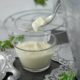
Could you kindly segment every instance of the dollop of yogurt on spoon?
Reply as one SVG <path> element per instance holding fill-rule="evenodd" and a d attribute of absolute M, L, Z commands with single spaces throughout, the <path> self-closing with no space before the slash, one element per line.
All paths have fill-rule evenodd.
<path fill-rule="evenodd" d="M 43 18 L 45 17 L 40 17 L 35 20 L 32 24 L 32 27 L 35 32 L 37 32 L 38 31 L 40 27 L 44 26 L 50 22 L 52 20 L 53 16 L 54 15 L 50 15 L 50 16 Z"/>

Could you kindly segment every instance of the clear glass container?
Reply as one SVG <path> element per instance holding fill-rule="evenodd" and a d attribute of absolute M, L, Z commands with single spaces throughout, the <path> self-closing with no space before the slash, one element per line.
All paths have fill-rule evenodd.
<path fill-rule="evenodd" d="M 24 55 L 20 52 L 22 52 L 26 53 L 26 55 L 28 55 L 27 53 L 30 53 L 28 54 L 34 53 L 37 54 L 35 53 L 39 53 L 40 56 L 40 53 L 45 53 L 46 56 L 43 56 L 45 57 L 47 56 L 46 54 L 48 53 L 46 52 L 53 51 L 52 53 L 53 53 L 55 52 L 56 40 L 55 36 L 50 33 L 52 32 L 50 31 L 55 30 L 61 27 L 64 27 L 65 23 L 64 25 L 64 17 L 63 13 L 64 15 L 62 8 L 62 7 L 61 5 L 57 13 L 56 14 L 55 19 L 49 24 L 44 27 L 40 28 L 38 32 L 34 32 L 32 29 L 32 22 L 36 20 L 37 18 L 42 17 L 47 17 L 56 13 L 54 13 L 54 8 L 53 11 L 50 7 L 50 9 L 40 8 L 42 9 L 27 10 L 15 13 L 11 15 L 5 19 L 3 24 L 4 24 L 5 27 L 8 32 L 9 35 L 15 35 L 13 36 L 22 35 L 24 36 L 24 40 L 21 42 L 17 41 L 19 42 L 15 42 L 14 46 L 17 54 L 20 59 L 20 60 L 22 63 L 23 67 L 30 71 L 35 72 L 39 72 L 44 70 L 48 68 L 49 66 L 50 61 L 48 64 L 48 61 L 52 60 L 51 59 L 51 56 L 50 56 L 45 66 L 44 64 L 42 67 L 38 67 L 34 69 L 34 67 L 31 67 L 31 68 L 27 66 L 25 67 L 22 61 L 23 61 L 21 55 L 21 53 L 24 57 L 25 55 L 25 53 Z M 35 51 L 33 50 L 27 50 L 21 49 L 15 46 L 17 46 L 17 45 L 25 42 L 29 42 L 30 41 L 35 41 L 39 43 L 40 42 L 45 42 L 51 45 L 52 46 L 44 49 L 43 49 Z M 53 0 L 56 1 L 53 3 L 56 4 L 57 0 Z M 17 52 L 17 51 L 20 51 L 19 55 Z M 36 61 L 38 61 L 37 58 Z M 33 60 L 28 60 L 31 61 Z M 56 5 L 52 5 L 54 6 Z M 50 54 L 52 55 L 54 54 Z M 47 58 L 43 58 L 45 59 Z M 26 61 L 26 58 L 25 59 Z"/>
<path fill-rule="evenodd" d="M 51 60 L 52 55 L 54 55 L 55 51 L 56 44 L 56 40 L 55 36 L 51 34 L 52 35 L 48 34 L 45 35 L 41 34 L 43 35 L 38 34 L 34 35 L 35 34 L 27 35 L 28 34 L 24 35 L 24 40 L 21 42 L 16 42 L 14 46 L 15 48 L 16 53 L 20 60 L 22 64 L 24 69 L 25 69 L 32 72 L 40 72 L 45 70 L 49 68 Z M 48 39 L 45 39 L 46 36 Z M 50 37 L 47 37 L 48 36 Z"/>

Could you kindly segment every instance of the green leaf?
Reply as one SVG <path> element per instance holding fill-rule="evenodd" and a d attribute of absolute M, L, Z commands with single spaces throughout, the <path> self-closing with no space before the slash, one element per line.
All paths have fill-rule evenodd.
<path fill-rule="evenodd" d="M 0 46 L 1 48 L 2 41 L 0 41 Z"/>
<path fill-rule="evenodd" d="M 1 44 L 2 48 L 6 49 L 7 48 L 13 48 L 13 46 L 9 40 L 5 40 L 7 41 L 3 41 L 2 46 Z"/>
<path fill-rule="evenodd" d="M 76 76 L 74 72 L 70 71 L 66 71 L 58 75 L 58 80 L 75 80 L 75 76 Z"/>
<path fill-rule="evenodd" d="M 12 43 L 15 42 L 22 42 L 24 40 L 24 36 L 22 35 L 18 35 L 20 36 L 10 36 L 8 40 L 2 41 L 0 41 L 0 50 L 3 51 L 6 49 L 8 49 L 13 48 L 13 47 Z"/>
<path fill-rule="evenodd" d="M 38 5 L 42 5 L 42 6 L 46 5 L 46 1 L 48 0 L 34 0 L 34 2 Z"/>
<path fill-rule="evenodd" d="M 20 35 L 16 36 L 13 40 L 13 42 L 22 42 L 24 40 L 24 36 L 23 35 Z"/>
<path fill-rule="evenodd" d="M 15 37 L 14 36 L 10 36 L 9 39 L 11 43 L 13 41 Z"/>
<path fill-rule="evenodd" d="M 16 37 L 16 40 L 23 41 L 24 37 L 23 35 L 20 35 Z"/>

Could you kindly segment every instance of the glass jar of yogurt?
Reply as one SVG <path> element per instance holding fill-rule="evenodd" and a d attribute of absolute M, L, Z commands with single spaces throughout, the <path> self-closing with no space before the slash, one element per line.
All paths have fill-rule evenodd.
<path fill-rule="evenodd" d="M 33 34 L 29 35 L 27 34 L 25 35 L 24 36 L 24 40 L 21 42 L 19 42 L 15 43 L 15 49 L 16 53 L 20 60 L 24 69 L 32 72 L 40 72 L 45 70 L 49 68 L 51 60 L 52 55 L 55 53 L 56 39 L 54 35 L 52 34 L 47 34 L 43 35 L 45 34 L 39 35 L 41 34 L 37 34 L 33 35 L 35 34 L 31 35 Z"/>

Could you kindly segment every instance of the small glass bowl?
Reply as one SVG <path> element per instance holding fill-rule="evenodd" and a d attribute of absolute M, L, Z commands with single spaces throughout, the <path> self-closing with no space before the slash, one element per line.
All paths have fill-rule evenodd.
<path fill-rule="evenodd" d="M 24 69 L 29 71 L 32 72 L 40 72 L 45 70 L 49 68 L 51 60 L 52 55 L 55 53 L 56 41 L 56 39 L 54 35 L 52 34 L 48 35 L 50 34 L 44 35 L 39 35 L 35 34 L 37 35 L 24 35 L 24 40 L 21 42 L 14 43 L 16 44 L 14 45 L 16 53 L 20 60 L 22 64 Z M 27 44 L 30 43 L 31 45 L 32 41 L 34 44 L 35 42 L 39 43 L 42 42 L 43 44 L 47 43 L 47 45 L 44 45 L 44 49 L 43 48 L 41 49 L 37 49 L 33 50 L 35 49 L 30 49 L 28 48 L 27 50 L 23 48 L 20 47 L 20 44 L 25 45 L 27 42 Z M 50 46 L 46 47 L 45 46 L 49 45 Z M 37 48 L 37 46 L 34 47 Z"/>

